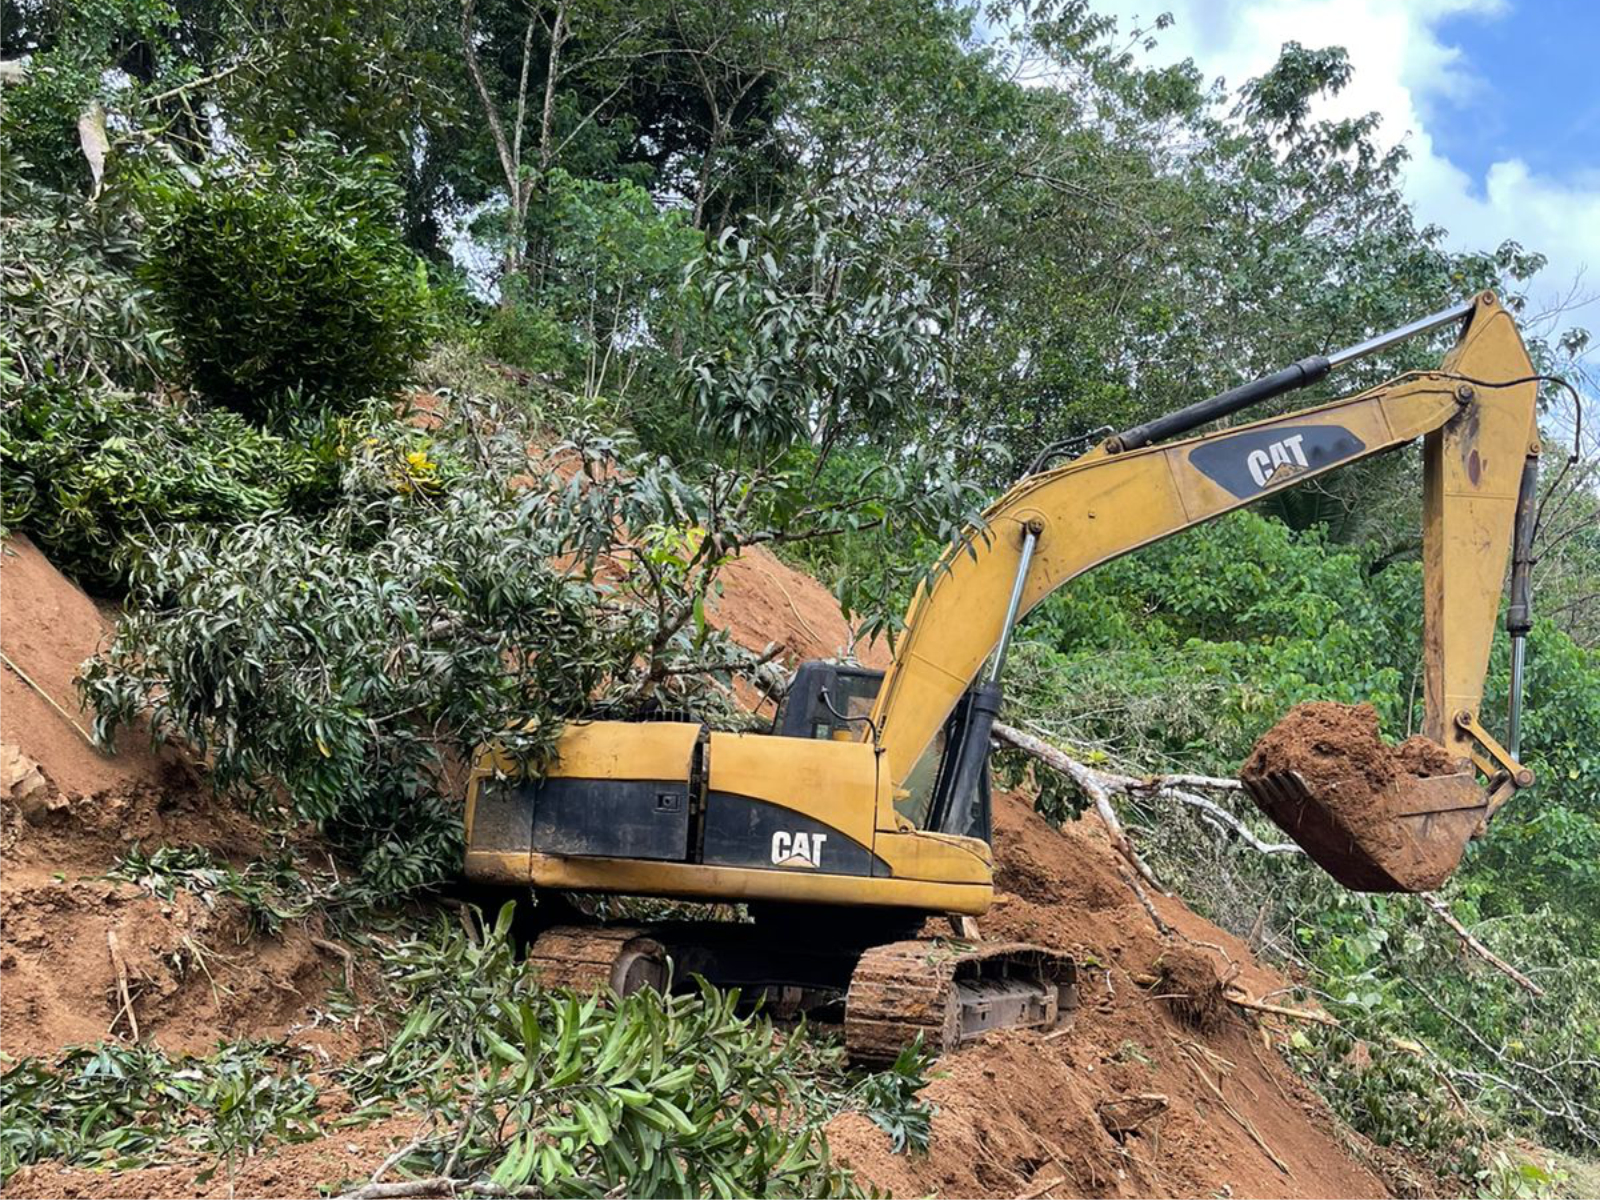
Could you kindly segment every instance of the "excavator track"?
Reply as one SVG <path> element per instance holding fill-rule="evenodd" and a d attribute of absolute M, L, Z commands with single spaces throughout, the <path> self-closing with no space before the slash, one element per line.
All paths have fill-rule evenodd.
<path fill-rule="evenodd" d="M 852 976 L 846 1004 L 845 1043 L 851 1060 L 863 1063 L 888 1063 L 920 1036 L 924 1046 L 936 1055 L 953 1051 L 964 1042 L 994 1029 L 1008 1027 L 1052 1027 L 1068 1019 L 1077 1005 L 1074 961 L 1063 953 L 1024 943 L 973 944 L 926 939 L 884 944 L 865 950 Z"/>
<path fill-rule="evenodd" d="M 530 946 L 527 959 L 544 986 L 590 991 L 606 987 L 623 996 L 647 984 L 661 990 L 697 974 L 720 986 L 734 986 L 778 1017 L 833 1011 L 844 1001 L 843 1032 L 850 1059 L 865 1064 L 888 1063 L 917 1039 L 935 1055 L 947 1053 L 983 1033 L 1005 1027 L 1052 1027 L 1066 1020 L 1077 1004 L 1074 961 L 1066 954 L 1026 943 L 976 944 L 939 939 L 902 940 L 859 949 L 842 947 L 825 957 L 775 949 L 755 925 L 682 925 L 670 923 L 659 926 L 555 926 Z"/>
<path fill-rule="evenodd" d="M 646 985 L 665 991 L 669 975 L 666 951 L 647 928 L 628 926 L 554 926 L 540 935 L 528 949 L 527 961 L 545 988 L 569 987 L 582 992 L 607 987 L 624 996 Z"/>

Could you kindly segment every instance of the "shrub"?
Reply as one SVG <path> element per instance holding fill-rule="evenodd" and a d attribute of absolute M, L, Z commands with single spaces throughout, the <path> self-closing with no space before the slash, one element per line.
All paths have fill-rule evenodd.
<path fill-rule="evenodd" d="M 169 335 L 152 316 L 150 295 L 136 278 L 140 252 L 134 189 L 112 180 L 93 204 L 43 185 L 34 166 L 12 153 L 0 175 L 0 380 L 7 385 L 56 381 L 139 388 L 151 386 L 167 358 Z"/>
<path fill-rule="evenodd" d="M 426 267 L 405 247 L 395 221 L 402 195 L 378 160 L 341 158 L 323 142 L 300 143 L 274 164 L 209 169 L 198 188 L 171 177 L 152 187 L 152 217 L 147 276 L 179 343 L 192 382 L 208 398 L 255 420 L 325 406 L 345 412 L 365 398 L 390 394 L 399 387 L 425 346 L 431 325 Z"/>
<path fill-rule="evenodd" d="M 518 961 L 509 903 L 494 924 L 470 935 L 453 923 L 438 922 L 433 936 L 402 942 L 384 957 L 395 993 L 382 1014 L 399 1035 L 340 1079 L 360 1107 L 404 1105 L 428 1114 L 431 1128 L 396 1165 L 400 1172 L 428 1176 L 453 1167 L 455 1175 L 544 1196 L 859 1196 L 850 1172 L 832 1161 L 820 1127 L 832 1111 L 812 1079 L 823 1064 L 804 1029 L 780 1038 L 767 1018 L 737 1013 L 738 994 L 702 985 L 691 994 L 663 996 L 650 987 L 601 1005 L 597 998 L 541 988 Z"/>
<path fill-rule="evenodd" d="M 76 1166 L 122 1169 L 166 1161 L 177 1147 L 218 1156 L 229 1164 L 263 1144 L 302 1142 L 317 1137 L 318 1088 L 294 1053 L 265 1042 L 224 1044 L 208 1056 L 171 1056 L 151 1045 L 126 1046 L 112 1043 L 66 1048 L 53 1062 L 26 1056 L 7 1068 L 0 1080 L 0 1180 L 27 1164 L 49 1159 Z M 208 1182 L 220 1163 L 198 1175 L 196 1183 Z"/>
<path fill-rule="evenodd" d="M 315 449 L 255 428 L 234 413 L 100 389 L 56 383 L 25 388 L 0 417 L 0 493 L 6 525 L 29 533 L 58 567 L 93 589 L 119 593 L 125 586 L 129 539 L 175 523 L 248 521 L 277 510 L 309 507 L 334 484 L 333 464 Z"/>
<path fill-rule="evenodd" d="M 445 754 L 462 754 L 516 722 L 532 722 L 524 738 L 530 751 L 549 748 L 563 716 L 581 710 L 613 666 L 598 635 L 594 591 L 551 565 L 566 545 L 540 509 L 541 496 L 504 501 L 487 485 L 457 487 L 436 498 L 417 488 L 362 498 L 319 520 L 277 516 L 225 531 L 181 531 L 149 540 L 136 560 L 133 608 L 106 657 L 85 667 L 85 680 L 101 732 L 133 720 L 148 707 L 157 736 L 177 736 L 212 757 L 217 785 L 246 791 L 280 782 L 300 815 L 326 824 L 335 839 L 364 860 L 364 874 L 378 890 L 402 890 L 442 878 L 458 861 L 458 817 L 440 795 Z"/>

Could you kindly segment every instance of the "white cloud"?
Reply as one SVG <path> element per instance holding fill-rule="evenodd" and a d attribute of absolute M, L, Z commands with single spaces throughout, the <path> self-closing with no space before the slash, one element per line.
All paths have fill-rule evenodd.
<path fill-rule="evenodd" d="M 1403 141 L 1410 153 L 1404 188 L 1422 221 L 1447 227 L 1454 248 L 1491 249 L 1509 238 L 1548 256 L 1549 264 L 1534 285 L 1535 305 L 1554 302 L 1587 270 L 1586 292 L 1600 291 L 1600 160 L 1581 163 L 1566 179 L 1540 174 L 1515 157 L 1494 163 L 1477 179 L 1436 150 L 1427 119 L 1443 106 L 1467 99 L 1484 85 L 1460 50 L 1442 40 L 1436 29 L 1445 18 L 1465 14 L 1495 22 L 1508 38 L 1517 34 L 1506 0 L 1100 0 L 1096 7 L 1118 18 L 1121 30 L 1151 26 L 1156 12 L 1172 11 L 1176 24 L 1161 33 L 1151 60 L 1161 64 L 1192 57 L 1206 79 L 1222 76 L 1232 88 L 1270 67 L 1284 42 L 1293 40 L 1312 47 L 1343 45 L 1350 54 L 1355 78 L 1339 96 L 1325 102 L 1318 115 L 1346 116 L 1375 111 L 1382 115 L 1381 136 L 1390 142 Z M 1600 325 L 1600 302 L 1568 318 L 1592 327 Z M 1599 140 L 1586 149 L 1600 155 Z"/>

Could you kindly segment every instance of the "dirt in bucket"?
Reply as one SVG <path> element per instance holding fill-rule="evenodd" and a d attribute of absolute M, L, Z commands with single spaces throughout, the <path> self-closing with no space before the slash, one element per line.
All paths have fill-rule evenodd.
<path fill-rule="evenodd" d="M 1448 876 L 1459 860 L 1462 842 L 1454 836 L 1422 837 L 1397 818 L 1395 803 L 1409 781 L 1458 774 L 1469 768 L 1441 745 L 1419 734 L 1393 747 L 1382 740 L 1376 710 L 1369 704 L 1350 705 L 1314 701 L 1294 708 L 1258 741 L 1239 776 L 1247 784 L 1285 772 L 1297 772 L 1312 795 L 1363 853 L 1383 863 L 1398 877 L 1432 887 Z M 1272 814 L 1292 837 L 1297 831 Z"/>

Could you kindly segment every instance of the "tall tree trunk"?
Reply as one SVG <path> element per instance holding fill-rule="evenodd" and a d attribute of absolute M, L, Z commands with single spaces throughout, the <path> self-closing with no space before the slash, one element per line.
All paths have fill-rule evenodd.
<path fill-rule="evenodd" d="M 527 86 L 530 70 L 533 34 L 537 17 L 531 13 L 525 30 L 514 127 L 509 138 L 483 75 L 474 41 L 473 18 L 476 0 L 463 0 L 460 31 L 467 71 L 484 111 L 505 181 L 508 207 L 503 279 L 500 301 L 502 309 L 513 303 L 504 283 L 521 274 L 527 212 L 532 193 L 528 183 L 522 177 L 522 146 L 526 117 Z M 564 14 L 564 1 L 557 14 L 558 29 Z M 547 108 L 550 103 L 548 93 L 553 85 L 547 82 Z"/>

